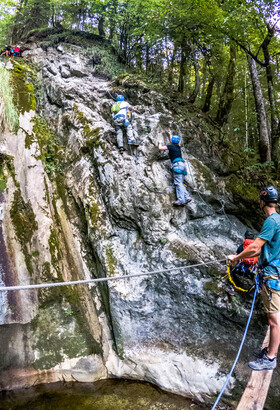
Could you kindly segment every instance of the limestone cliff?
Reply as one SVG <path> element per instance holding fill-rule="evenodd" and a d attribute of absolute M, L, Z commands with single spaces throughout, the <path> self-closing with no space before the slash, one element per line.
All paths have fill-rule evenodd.
<path fill-rule="evenodd" d="M 19 116 L 18 132 L 6 131 L 1 137 L 1 176 L 6 185 L 1 195 L 1 283 L 7 285 L 62 281 L 138 273 L 222 259 L 241 241 L 246 227 L 236 216 L 238 210 L 222 170 L 225 165 L 214 156 L 212 160 L 206 141 L 214 131 L 209 125 L 206 132 L 198 112 L 175 126 L 175 109 L 167 98 L 125 74 L 118 82 L 110 80 L 103 68 L 101 48 L 87 48 L 61 42 L 54 45 L 31 38 L 24 53 L 24 61 L 13 60 L 5 67 L 10 70 Z M 6 389 L 57 380 L 91 381 L 109 377 L 123 377 L 151 381 L 170 391 L 208 399 L 220 389 L 232 362 L 240 341 L 251 300 L 242 296 L 236 300 L 229 300 L 223 289 L 224 264 L 216 262 L 209 266 L 150 276 L 109 282 L 101 285 L 67 287 L 36 291 L 5 292 L 1 294 L 1 388 Z M 140 178 L 149 186 L 162 190 L 171 185 L 168 159 L 157 151 L 159 141 L 167 142 L 174 129 L 183 136 L 184 157 L 189 167 L 187 180 L 194 200 L 188 208 L 173 209 L 174 192 L 170 189 L 166 194 L 157 194 L 147 191 Z M 115 132 L 111 122 L 110 107 L 117 92 L 122 92 L 135 108 L 133 126 L 139 137 L 140 145 L 135 154 L 137 158 L 137 170 L 128 148 L 122 157 L 117 149 Z M 255 315 L 245 348 L 230 386 L 235 400 L 248 378 L 247 360 L 251 351 L 259 346 L 265 333 L 263 315 Z M 278 395 L 276 375 L 271 397 Z"/>

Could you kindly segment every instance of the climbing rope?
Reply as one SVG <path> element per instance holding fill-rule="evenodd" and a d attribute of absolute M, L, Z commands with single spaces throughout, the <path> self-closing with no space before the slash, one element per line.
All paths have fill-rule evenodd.
<path fill-rule="evenodd" d="M 82 280 L 65 282 L 47 283 L 36 284 L 32 285 L 14 286 L 0 286 L 0 291 L 24 290 L 33 289 L 37 289 L 63 286 L 94 283 L 113 281 L 145 276 L 154 275 L 167 272 L 170 272 L 183 269 L 188 269 L 202 266 L 206 266 L 210 264 L 217 263 L 221 263 L 226 261 L 226 259 L 222 259 L 220 260 L 216 260 L 197 264 L 189 265 L 185 265 L 178 267 L 167 269 L 147 272 L 136 274 L 116 276 L 114 277 L 107 277 L 91 279 Z"/>
<path fill-rule="evenodd" d="M 249 315 L 245 329 L 241 343 L 235 359 L 231 369 L 221 390 L 211 410 L 214 410 L 219 402 L 229 381 L 235 367 L 238 360 L 244 343 L 246 338 L 247 333 L 251 319 L 258 290 L 259 286 L 259 282 L 258 275 L 256 275 L 255 280 L 255 290 L 251 307 Z"/>
<path fill-rule="evenodd" d="M 230 264 L 228 264 L 227 267 L 227 273 L 229 280 L 237 290 L 244 292 L 249 292 L 254 288 L 255 284 L 254 284 L 248 289 L 244 289 L 240 287 L 237 286 L 232 278 L 230 270 Z M 257 273 L 257 269 L 254 273 L 254 280 L 255 278 Z M 236 267 L 232 268 L 235 270 L 236 270 Z"/>
<path fill-rule="evenodd" d="M 226 213 L 224 209 L 225 203 L 225 201 L 223 200 L 219 200 L 219 201 L 221 205 L 220 211 L 219 209 L 217 212 L 222 212 L 227 220 L 231 223 L 231 222 Z"/>

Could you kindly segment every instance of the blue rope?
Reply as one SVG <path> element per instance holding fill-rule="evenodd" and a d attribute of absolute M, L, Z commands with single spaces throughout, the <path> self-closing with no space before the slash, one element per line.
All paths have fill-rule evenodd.
<path fill-rule="evenodd" d="M 225 382 L 220 393 L 217 398 L 211 410 L 215 409 L 223 394 L 225 389 L 226 388 L 234 369 L 239 358 L 247 333 L 251 319 L 254 307 L 255 301 L 259 286 L 259 283 L 258 274 L 255 279 L 255 290 L 253 299 L 249 316 L 247 322 L 242 340 L 238 351 L 234 362 Z"/>

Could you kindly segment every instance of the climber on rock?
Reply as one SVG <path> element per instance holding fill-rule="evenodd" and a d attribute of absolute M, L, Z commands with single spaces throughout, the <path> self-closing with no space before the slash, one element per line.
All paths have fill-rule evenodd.
<path fill-rule="evenodd" d="M 274 186 L 270 186 L 260 191 L 260 207 L 266 217 L 260 233 L 253 243 L 240 253 L 236 255 L 229 255 L 228 259 L 233 266 L 241 259 L 254 257 L 260 255 L 258 263 L 260 268 L 260 278 L 262 282 L 262 299 L 264 310 L 267 315 L 270 328 L 269 345 L 260 352 L 256 361 L 249 362 L 249 366 L 254 370 L 272 370 L 276 368 L 277 364 L 277 356 L 280 340 L 280 216 L 276 210 L 279 195 L 277 190 Z"/>
<path fill-rule="evenodd" d="M 160 143 L 158 147 L 160 151 L 168 150 L 169 157 L 171 161 L 171 169 L 173 177 L 173 182 L 176 188 L 176 192 L 177 200 L 173 202 L 173 205 L 178 206 L 183 206 L 187 204 L 192 201 L 190 196 L 183 183 L 185 175 L 187 175 L 186 166 L 182 158 L 181 149 L 179 145 L 180 137 L 176 135 L 172 135 L 171 140 L 171 144 L 167 145 L 167 146 Z"/>
<path fill-rule="evenodd" d="M 237 286 L 243 288 L 243 282 L 248 280 L 249 278 L 249 282 L 250 288 L 254 282 L 255 273 L 258 267 L 257 265 L 258 257 L 254 257 L 252 258 L 245 258 L 240 261 L 237 265 L 230 267 L 230 274 L 232 279 Z M 254 233 L 248 230 L 245 233 L 243 243 L 238 246 L 236 253 L 239 254 L 244 250 L 252 243 L 254 242 Z M 234 286 L 231 283 L 230 286 L 225 289 L 228 294 L 232 296 L 236 295 Z"/>
<path fill-rule="evenodd" d="M 128 144 L 135 146 L 139 145 L 136 140 L 135 136 L 135 132 L 132 127 L 131 122 L 131 114 L 133 107 L 129 103 L 125 101 L 123 95 L 117 95 L 116 100 L 111 109 L 116 130 L 117 136 L 117 144 L 121 154 L 124 150 L 123 141 L 123 129 L 125 129 L 128 141 Z"/>
<path fill-rule="evenodd" d="M 9 45 L 5 45 L 5 49 L 1 52 L 1 55 L 4 55 L 8 57 L 11 55 L 11 47 Z"/>
<path fill-rule="evenodd" d="M 19 57 L 23 56 L 20 54 L 22 54 L 21 50 L 20 45 L 15 46 L 12 50 L 12 55 L 15 57 Z"/>

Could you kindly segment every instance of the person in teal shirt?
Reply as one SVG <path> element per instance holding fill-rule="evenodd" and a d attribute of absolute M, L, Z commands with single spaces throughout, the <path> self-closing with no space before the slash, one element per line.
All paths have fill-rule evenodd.
<path fill-rule="evenodd" d="M 229 255 L 228 258 L 231 264 L 235 264 L 241 259 L 260 255 L 259 261 L 259 265 L 261 269 L 261 276 L 263 281 L 262 290 L 262 298 L 264 309 L 267 315 L 270 329 L 269 345 L 262 350 L 255 361 L 249 362 L 249 366 L 254 370 L 271 370 L 276 368 L 277 364 L 277 354 L 280 342 L 280 216 L 276 210 L 279 193 L 275 187 L 271 186 L 264 189 L 260 192 L 260 207 L 267 216 L 260 233 L 254 242 L 238 255 Z"/>
<path fill-rule="evenodd" d="M 268 216 L 264 223 L 261 231 L 258 237 L 266 241 L 262 248 L 259 260 L 259 264 L 263 267 L 262 274 L 265 275 L 269 275 L 272 273 L 276 274 L 280 273 L 280 267 L 273 267 L 270 265 L 272 261 L 280 260 L 280 215 L 275 212 Z"/>

